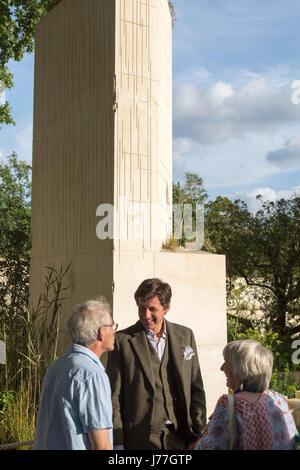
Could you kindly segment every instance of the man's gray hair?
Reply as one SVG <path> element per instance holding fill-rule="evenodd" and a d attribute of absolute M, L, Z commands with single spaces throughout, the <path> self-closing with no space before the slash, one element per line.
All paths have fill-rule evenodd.
<path fill-rule="evenodd" d="M 94 300 L 89 300 L 82 304 L 79 304 L 75 306 L 72 313 L 67 322 L 68 331 L 73 343 L 88 346 L 92 345 L 97 339 L 99 328 L 105 325 L 109 324 L 111 312 L 109 303 L 107 301 L 104 297 L 100 297 Z"/>
<path fill-rule="evenodd" d="M 268 389 L 268 388 L 272 374 L 273 364 L 273 356 L 272 352 L 257 341 L 247 339 L 233 341 L 227 344 L 223 351 L 224 359 L 232 365 L 234 376 L 239 379 L 243 385 L 243 388 L 254 388 L 258 392 L 262 392 Z"/>

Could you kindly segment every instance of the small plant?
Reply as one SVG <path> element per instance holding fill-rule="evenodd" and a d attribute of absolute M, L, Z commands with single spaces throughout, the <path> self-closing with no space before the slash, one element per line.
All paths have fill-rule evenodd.
<path fill-rule="evenodd" d="M 180 240 L 176 239 L 173 237 L 172 237 L 166 241 L 163 245 L 162 248 L 165 249 L 172 251 L 176 251 L 180 246 Z"/>
<path fill-rule="evenodd" d="M 177 20 L 176 16 L 175 7 L 173 2 L 168 0 L 168 4 L 170 9 L 170 12 L 172 20 L 172 26 L 173 28 Z"/>
<path fill-rule="evenodd" d="M 14 396 L 14 392 L 11 390 L 5 390 L 1 393 L 0 394 L 0 422 L 13 400 Z"/>
<path fill-rule="evenodd" d="M 251 339 L 256 341 L 260 343 L 264 346 L 272 351 L 274 359 L 274 370 L 281 368 L 284 369 L 286 366 L 286 364 L 282 365 L 280 349 L 282 342 L 279 338 L 279 334 L 270 330 L 266 331 L 252 328 L 249 328 L 242 332 L 237 335 L 237 339 Z"/>
<path fill-rule="evenodd" d="M 299 385 L 295 380 L 291 372 L 287 366 L 283 372 L 277 371 L 279 370 L 274 369 L 272 375 L 269 388 L 280 393 L 290 399 L 295 397 L 295 393 L 299 386 Z"/>
<path fill-rule="evenodd" d="M 291 366 L 291 370 L 287 361 L 282 357 L 281 350 L 282 342 L 279 338 L 278 333 L 271 331 L 262 331 L 258 329 L 250 328 L 246 329 L 243 331 L 239 331 L 239 325 L 231 321 L 231 328 L 230 332 L 232 336 L 235 335 L 235 339 L 251 339 L 257 341 L 267 348 L 272 351 L 274 359 L 274 366 L 269 388 L 280 393 L 288 398 L 294 398 L 296 390 L 299 388 L 299 385 L 294 377 L 293 370 L 293 366 Z"/>
<path fill-rule="evenodd" d="M 38 340 L 34 347 L 43 357 L 46 367 L 57 358 L 57 353 L 58 339 L 60 327 L 60 311 L 62 307 L 62 304 L 65 299 L 64 294 L 68 287 L 63 286 L 65 277 L 70 269 L 70 263 L 65 269 L 61 268 L 58 270 L 53 267 L 47 267 L 48 273 L 45 277 L 44 287 L 44 291 L 40 297 L 36 308 L 32 310 L 32 326 L 34 338 Z"/>
<path fill-rule="evenodd" d="M 35 404 L 32 400 L 32 389 L 28 383 L 22 383 L 17 392 L 8 391 L 5 395 L 5 406 L 2 410 L 2 413 L 0 419 L 0 444 L 6 444 L 20 442 L 25 442 L 34 439 L 36 418 L 37 416 L 37 408 Z"/>
<path fill-rule="evenodd" d="M 14 320 L 11 324 L 3 324 L 3 337 L 7 345 L 8 357 L 6 364 L 0 375 L 0 384 L 4 390 L 0 395 L 0 444 L 30 441 L 34 438 L 38 406 L 40 397 L 41 385 L 44 374 L 51 362 L 57 358 L 58 354 L 57 350 L 60 327 L 60 319 L 62 302 L 65 298 L 65 277 L 71 265 L 65 269 L 61 268 L 57 270 L 53 267 L 48 269 L 44 284 L 44 290 L 39 299 L 37 307 L 28 309 L 24 308 L 21 314 L 15 315 Z M 17 334 L 18 341 L 14 338 Z"/>
<path fill-rule="evenodd" d="M 228 313 L 227 316 L 227 341 L 229 342 L 234 341 L 242 338 L 239 338 L 239 335 L 243 333 L 244 330 L 250 326 L 251 326 L 251 321 L 247 318 L 240 317 L 238 316 L 232 315 Z"/>

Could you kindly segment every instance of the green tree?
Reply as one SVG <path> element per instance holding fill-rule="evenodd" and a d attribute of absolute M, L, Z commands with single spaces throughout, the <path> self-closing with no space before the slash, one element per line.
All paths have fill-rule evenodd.
<path fill-rule="evenodd" d="M 8 67 L 9 60 L 19 61 L 23 58 L 25 53 L 31 53 L 34 49 L 34 44 L 35 26 L 42 17 L 62 0 L 0 0 L 0 97 L 3 88 L 10 89 L 13 87 L 13 76 Z M 0 105 L 0 124 L 15 124 L 8 101 Z M 176 20 L 175 8 L 172 1 L 168 1 L 172 18 L 172 23 L 174 27 Z"/>
<path fill-rule="evenodd" d="M 28 286 L 30 257 L 29 251 L 31 246 L 30 239 L 30 221 L 31 179 L 30 181 L 31 169 L 27 163 L 17 160 L 16 154 L 12 154 L 8 159 L 8 163 L 0 165 L 0 275 L 0 308 L 1 320 L 12 321 L 15 316 L 27 305 L 29 290 Z"/>
<path fill-rule="evenodd" d="M 177 20 L 175 9 L 174 3 L 172 1 L 168 1 L 168 3 L 170 10 L 172 21 L 172 26 L 174 27 L 175 24 Z"/>
<path fill-rule="evenodd" d="M 17 160 L 16 154 L 12 154 L 5 163 L 0 164 L 0 339 L 7 344 L 7 367 L 0 369 L 0 386 L 8 382 L 8 374 L 11 378 L 16 375 L 20 366 L 18 361 L 15 357 L 18 351 L 26 351 L 24 335 L 24 321 L 29 295 L 30 246 L 30 230 L 31 168 L 27 163 Z M 5 371 L 5 379 L 2 378 Z"/>
<path fill-rule="evenodd" d="M 294 335 L 300 336 L 300 305 L 299 301 L 300 285 L 300 198 L 295 196 L 289 199 L 283 199 L 275 201 L 261 202 L 261 209 L 254 214 L 249 212 L 246 204 L 239 200 L 233 202 L 226 198 L 219 197 L 214 201 L 208 204 L 206 212 L 206 234 L 213 252 L 226 254 L 227 274 L 230 280 L 243 279 L 247 286 L 256 288 L 256 296 L 260 303 L 264 312 L 264 325 L 279 335 L 280 339 L 285 338 L 285 346 L 288 346 Z"/>
<path fill-rule="evenodd" d="M 9 90 L 13 85 L 13 76 L 8 67 L 9 60 L 19 61 L 23 58 L 24 54 L 32 52 L 34 48 L 34 44 L 35 26 L 42 16 L 47 12 L 61 0 L 0 0 L 0 84 Z M 0 124 L 12 124 L 14 123 L 8 101 L 0 106 Z"/>
<path fill-rule="evenodd" d="M 194 173 L 186 172 L 185 175 L 185 179 L 184 183 L 176 182 L 178 183 L 173 183 L 173 189 L 172 193 L 173 201 L 173 207 L 176 205 L 180 206 L 181 218 L 181 223 L 182 233 L 184 232 L 183 227 L 184 222 L 183 218 L 184 210 L 184 206 L 188 204 L 192 204 L 192 215 L 193 225 L 190 229 L 195 230 L 196 214 L 196 206 L 204 203 L 208 197 L 208 195 L 203 185 L 203 179 Z M 186 241 L 184 234 L 179 241 L 180 245 L 184 246 Z"/>
<path fill-rule="evenodd" d="M 290 367 L 289 362 L 289 357 L 284 357 L 282 354 L 282 347 L 283 339 L 279 339 L 279 334 L 272 331 L 262 331 L 258 329 L 249 328 L 238 334 L 236 339 L 252 339 L 260 343 L 272 351 L 274 360 L 273 365 L 273 370 L 269 388 L 283 394 L 289 398 L 294 398 L 297 387 L 297 381 L 293 374 L 294 367 Z"/>

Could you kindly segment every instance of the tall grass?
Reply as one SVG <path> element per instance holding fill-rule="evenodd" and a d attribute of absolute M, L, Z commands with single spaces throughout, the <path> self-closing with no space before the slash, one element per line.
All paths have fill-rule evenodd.
<path fill-rule="evenodd" d="M 64 286 L 66 275 L 71 265 L 65 269 L 61 268 L 57 270 L 53 267 L 47 267 L 48 272 L 44 280 L 44 289 L 38 300 L 37 306 L 29 310 L 25 309 L 14 318 L 14 322 L 1 322 L 1 333 L 7 348 L 7 363 L 0 368 L 0 444 L 33 440 L 35 432 L 36 421 L 43 377 L 50 363 L 57 358 L 57 352 L 62 304 L 65 292 L 69 288 Z"/>
<path fill-rule="evenodd" d="M 29 441 L 34 439 L 35 429 L 37 414 L 37 409 L 35 401 L 32 401 L 32 388 L 30 387 L 30 383 L 23 381 L 16 392 L 11 392 L 12 394 L 11 398 L 7 404 L 0 420 L 0 443 L 3 444 Z M 24 447 L 25 449 L 30 447 Z"/>

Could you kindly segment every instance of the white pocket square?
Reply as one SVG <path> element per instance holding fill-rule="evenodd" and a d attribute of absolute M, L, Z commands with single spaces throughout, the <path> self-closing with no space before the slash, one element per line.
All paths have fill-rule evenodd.
<path fill-rule="evenodd" d="M 195 353 L 191 347 L 192 346 L 187 345 L 184 352 L 184 359 L 186 360 L 190 360 L 195 354 Z"/>

